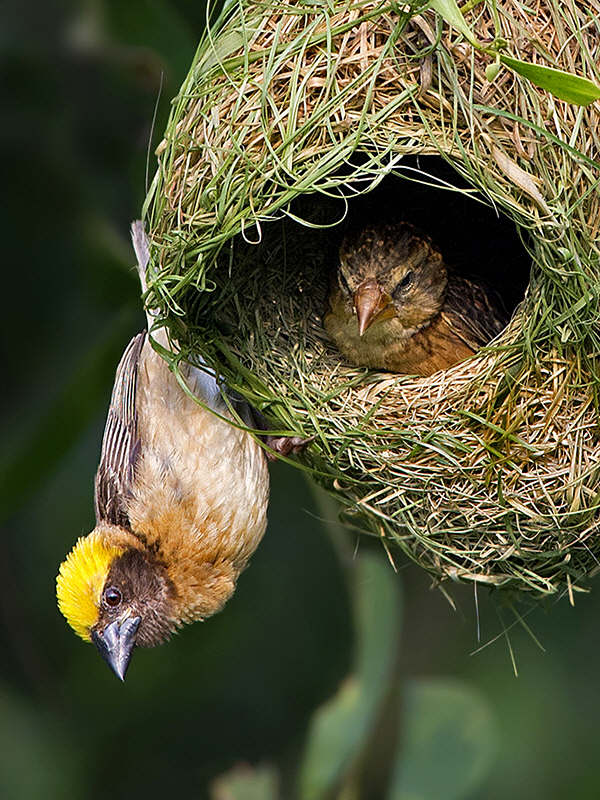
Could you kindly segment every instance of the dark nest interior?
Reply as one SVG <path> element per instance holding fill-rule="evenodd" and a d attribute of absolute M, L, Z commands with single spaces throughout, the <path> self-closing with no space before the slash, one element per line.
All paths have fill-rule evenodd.
<path fill-rule="evenodd" d="M 277 329 L 289 328 L 290 343 L 281 345 L 311 350 L 312 344 L 303 339 L 311 324 L 320 325 L 328 306 L 328 291 L 339 257 L 340 244 L 347 233 L 371 223 L 406 221 L 430 236 L 442 252 L 445 262 L 455 271 L 488 287 L 509 319 L 523 298 L 529 282 L 531 258 L 513 222 L 470 186 L 439 156 L 412 156 L 407 158 L 375 188 L 364 194 L 357 185 L 344 184 L 339 198 L 310 194 L 297 198 L 283 217 L 234 237 L 221 257 L 221 270 L 214 273 L 214 283 L 209 292 L 199 293 L 194 289 L 182 299 L 186 320 L 220 330 L 224 336 L 254 336 L 256 331 L 239 328 L 240 309 L 246 292 L 248 305 L 254 310 L 264 307 L 270 310 L 263 321 L 267 324 L 285 296 L 297 296 L 303 308 L 300 316 L 279 323 Z M 323 342 L 331 356 L 333 371 L 343 357 L 322 330 L 318 340 Z M 236 353 L 244 362 L 244 347 L 237 346 Z"/>

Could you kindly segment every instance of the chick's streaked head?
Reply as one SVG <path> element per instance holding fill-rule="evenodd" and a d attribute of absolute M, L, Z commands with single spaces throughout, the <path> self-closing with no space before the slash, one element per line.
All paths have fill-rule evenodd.
<path fill-rule="evenodd" d="M 172 612 L 174 591 L 165 569 L 159 560 L 144 550 L 139 540 L 115 526 L 104 526 L 78 541 L 60 568 L 57 580 L 57 597 L 60 610 L 73 630 L 84 640 L 93 642 L 104 659 L 118 676 L 123 680 L 134 646 L 154 646 L 168 639 L 178 626 Z"/>
<path fill-rule="evenodd" d="M 389 224 L 373 224 L 348 233 L 342 242 L 337 275 L 339 286 L 350 313 L 356 311 L 360 336 L 374 323 L 395 317 L 407 328 L 418 328 L 429 322 L 442 309 L 447 285 L 447 273 L 441 254 L 429 238 L 407 222 Z"/>

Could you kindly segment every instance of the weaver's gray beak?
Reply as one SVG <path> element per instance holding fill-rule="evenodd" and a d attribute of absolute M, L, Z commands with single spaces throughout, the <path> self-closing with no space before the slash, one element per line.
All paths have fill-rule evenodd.
<path fill-rule="evenodd" d="M 121 681 L 123 681 L 127 670 L 136 641 L 136 636 L 141 620 L 140 616 L 126 619 L 121 623 L 117 621 L 111 622 L 102 632 L 93 631 L 91 637 L 94 644 L 105 661 Z"/>

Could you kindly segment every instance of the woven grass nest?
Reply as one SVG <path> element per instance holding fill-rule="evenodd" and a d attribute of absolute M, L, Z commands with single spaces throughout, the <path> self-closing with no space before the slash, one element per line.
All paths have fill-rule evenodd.
<path fill-rule="evenodd" d="M 201 42 L 188 77 L 175 100 L 165 137 L 158 149 L 159 166 L 144 209 L 152 253 L 147 304 L 156 307 L 187 358 L 199 352 L 281 432 L 315 438 L 300 458 L 301 465 L 342 499 L 346 519 L 401 549 L 440 581 L 451 579 L 526 590 L 538 596 L 581 590 L 599 562 L 600 447 L 599 412 L 600 293 L 599 106 L 579 107 L 565 103 L 504 68 L 491 83 L 484 76 L 491 57 L 476 49 L 435 12 L 406 4 L 367 2 L 242 3 L 227 4 Z M 525 293 L 503 334 L 473 358 L 427 379 L 381 373 L 346 364 L 322 327 L 328 281 L 345 216 L 378 184 L 395 180 L 392 196 L 403 213 L 403 170 L 413 156 L 437 156 L 456 173 L 462 199 L 483 201 L 502 214 L 523 239 L 525 256 L 519 269 Z M 471 5 L 463 18 L 481 43 L 504 37 L 511 56 L 598 80 L 600 4 L 595 0 L 486 1 Z M 459 222 L 469 238 L 469 220 Z"/>

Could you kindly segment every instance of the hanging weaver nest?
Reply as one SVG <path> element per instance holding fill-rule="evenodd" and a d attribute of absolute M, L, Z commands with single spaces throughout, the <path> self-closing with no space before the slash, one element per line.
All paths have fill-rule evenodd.
<path fill-rule="evenodd" d="M 158 309 L 186 357 L 201 351 L 237 391 L 262 410 L 277 431 L 315 438 L 300 459 L 303 466 L 343 500 L 345 518 L 394 543 L 438 579 L 470 580 L 547 595 L 581 588 L 600 558 L 599 305 L 600 287 L 599 103 L 584 108 L 568 105 L 505 69 L 490 84 L 484 75 L 491 58 L 473 47 L 436 14 L 405 3 L 316 1 L 291 4 L 230 2 L 202 40 L 190 72 L 175 101 L 164 140 L 158 148 L 159 166 L 144 210 L 152 248 L 147 303 Z M 331 211 L 374 187 L 413 154 L 441 156 L 479 196 L 513 221 L 526 244 L 531 273 L 526 294 L 502 335 L 470 360 L 425 379 L 379 373 L 345 363 L 322 327 L 328 279 L 341 229 Z M 599 0 L 483 1 L 464 15 L 481 43 L 503 36 L 513 57 L 598 79 L 600 16 Z"/>

